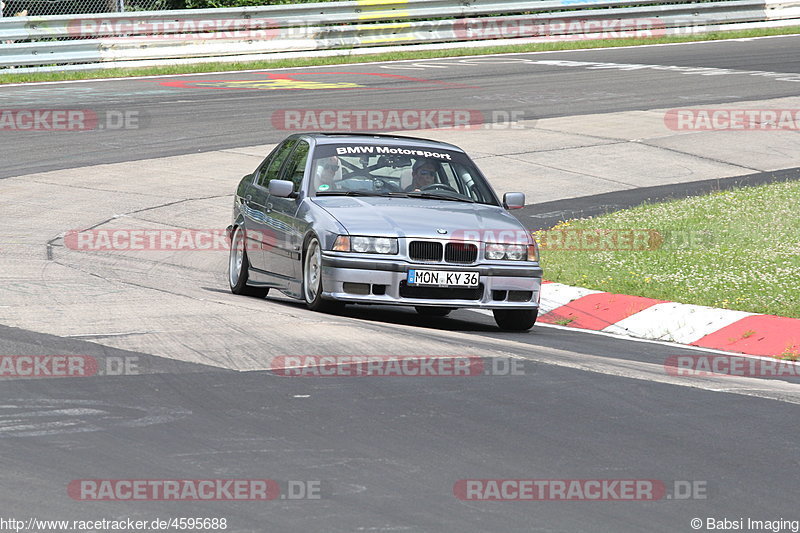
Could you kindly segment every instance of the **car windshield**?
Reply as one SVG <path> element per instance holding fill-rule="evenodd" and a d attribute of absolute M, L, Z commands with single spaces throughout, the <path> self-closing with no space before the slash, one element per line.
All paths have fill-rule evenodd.
<path fill-rule="evenodd" d="M 434 148 L 424 148 L 412 146 L 387 146 L 375 144 L 318 145 L 312 163 L 312 189 L 317 196 L 334 195 L 350 195 L 367 196 L 371 195 L 402 196 L 430 199 L 438 199 L 498 205 L 497 199 L 489 185 L 468 157 L 460 152 Z"/>

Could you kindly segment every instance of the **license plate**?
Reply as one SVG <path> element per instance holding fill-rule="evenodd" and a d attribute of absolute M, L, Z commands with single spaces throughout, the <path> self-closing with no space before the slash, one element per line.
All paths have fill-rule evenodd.
<path fill-rule="evenodd" d="M 428 270 L 419 270 L 413 269 L 408 271 L 407 281 L 408 285 L 425 286 L 462 287 L 477 287 L 479 284 L 479 272 L 463 272 Z"/>

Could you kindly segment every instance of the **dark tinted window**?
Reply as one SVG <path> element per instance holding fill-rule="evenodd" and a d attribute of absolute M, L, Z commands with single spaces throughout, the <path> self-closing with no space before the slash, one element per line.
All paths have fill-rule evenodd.
<path fill-rule="evenodd" d="M 267 187 L 270 180 L 277 178 L 279 172 L 284 162 L 291 151 L 297 143 L 297 139 L 291 139 L 286 141 L 263 163 L 258 172 L 257 182 L 260 186 Z"/>
<path fill-rule="evenodd" d="M 284 168 L 281 178 L 282 179 L 294 182 L 294 190 L 298 191 L 303 178 L 310 147 L 307 142 L 302 140 L 297 143 L 296 148 L 290 157 Z"/>

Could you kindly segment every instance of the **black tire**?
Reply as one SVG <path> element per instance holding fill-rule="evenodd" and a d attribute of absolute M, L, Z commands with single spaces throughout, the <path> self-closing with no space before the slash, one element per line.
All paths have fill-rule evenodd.
<path fill-rule="evenodd" d="M 340 311 L 344 308 L 344 303 L 326 299 L 322 297 L 323 291 L 321 269 L 321 247 L 317 237 L 312 237 L 306 245 L 303 256 L 303 283 L 302 291 L 307 307 L 311 310 L 321 312 L 331 313 Z"/>
<path fill-rule="evenodd" d="M 519 310 L 513 309 L 511 310 L 497 309 L 492 311 L 496 322 L 500 329 L 508 331 L 526 331 L 533 327 L 536 321 L 538 314 L 538 309 L 526 310 Z"/>
<path fill-rule="evenodd" d="M 246 251 L 244 230 L 239 226 L 235 228 L 232 238 L 229 257 L 229 271 L 228 276 L 231 292 L 235 294 L 255 297 L 260 298 L 265 298 L 269 292 L 269 288 L 261 287 L 255 287 L 247 285 L 249 274 L 249 262 Z"/>
<path fill-rule="evenodd" d="M 450 312 L 454 310 L 453 308 L 440 307 L 414 306 L 417 313 L 423 316 L 430 317 L 443 317 L 447 316 Z"/>

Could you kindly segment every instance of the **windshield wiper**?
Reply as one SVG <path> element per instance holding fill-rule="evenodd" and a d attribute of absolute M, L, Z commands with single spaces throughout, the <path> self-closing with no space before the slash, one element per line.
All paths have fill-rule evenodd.
<path fill-rule="evenodd" d="M 332 196 L 336 195 L 355 196 L 385 197 L 403 197 L 407 198 L 409 194 L 402 192 L 396 192 L 392 191 L 382 192 L 358 191 L 320 191 L 315 194 L 318 196 Z"/>
<path fill-rule="evenodd" d="M 315 196 L 334 196 L 338 195 L 351 196 L 381 196 L 377 194 L 366 191 L 318 191 Z"/>
<path fill-rule="evenodd" d="M 463 197 L 445 196 L 427 192 L 411 192 L 406 194 L 410 197 L 428 198 L 442 200 L 464 202 L 471 203 L 475 203 L 475 201 L 469 198 Z"/>

